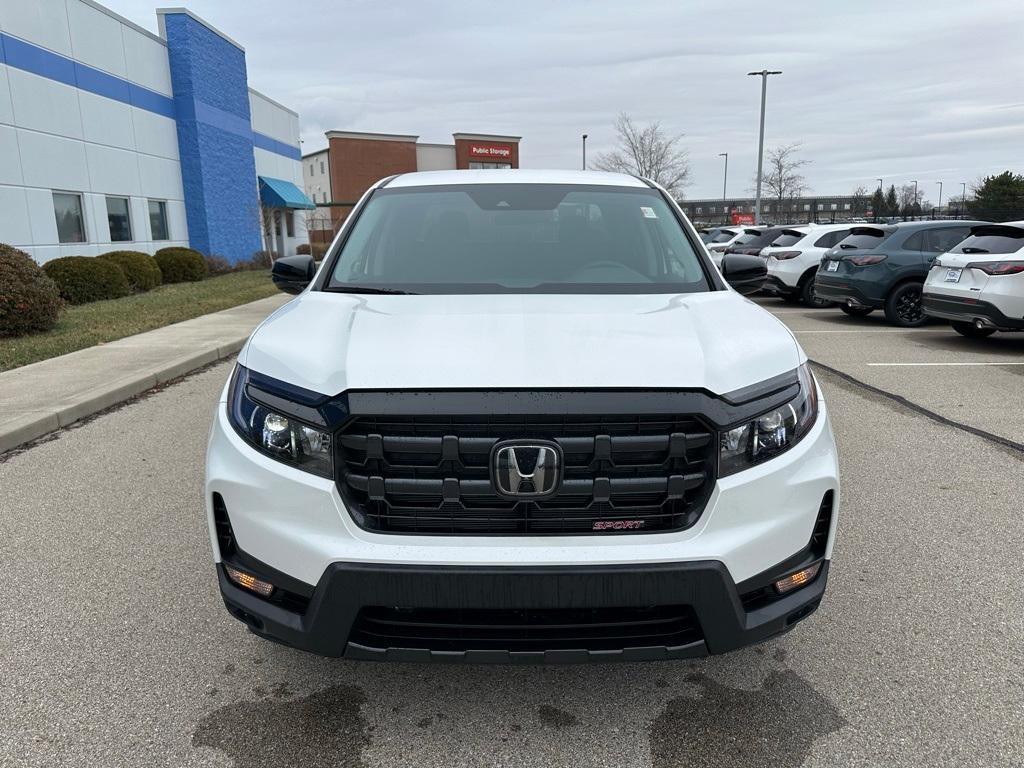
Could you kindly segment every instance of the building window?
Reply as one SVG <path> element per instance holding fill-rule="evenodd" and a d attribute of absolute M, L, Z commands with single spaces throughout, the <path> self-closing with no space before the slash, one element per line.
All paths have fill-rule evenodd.
<path fill-rule="evenodd" d="M 715 206 L 711 206 L 710 208 L 709 206 L 709 213 L 713 213 L 712 214 L 716 212 L 716 208 Z"/>
<path fill-rule="evenodd" d="M 325 173 L 325 165 L 323 160 L 321 160 L 320 163 L 320 171 L 322 175 Z"/>
<path fill-rule="evenodd" d="M 106 203 L 109 229 L 111 242 L 129 242 L 133 240 L 129 209 L 129 199 L 120 197 L 106 197 Z"/>
<path fill-rule="evenodd" d="M 831 204 L 830 205 L 830 209 L 834 211 L 838 209 L 838 204 L 834 203 L 833 203 Z"/>
<path fill-rule="evenodd" d="M 286 235 L 291 238 L 295 236 L 294 223 L 294 213 L 291 209 L 285 211 Z"/>
<path fill-rule="evenodd" d="M 844 203 L 844 207 L 843 205 L 844 210 L 851 210 L 851 204 L 849 203 Z"/>
<path fill-rule="evenodd" d="M 53 200 L 59 243 L 81 243 L 86 242 L 84 219 L 81 196 L 77 194 L 53 192 Z"/>
<path fill-rule="evenodd" d="M 771 206 L 769 205 L 765 205 L 764 208 L 764 212 L 768 213 L 769 212 L 771 211 Z"/>
<path fill-rule="evenodd" d="M 170 239 L 167 220 L 166 205 L 165 201 L 148 200 L 148 207 L 152 240 L 155 241 L 165 241 Z"/>
<path fill-rule="evenodd" d="M 696 209 L 696 213 L 698 214 L 702 214 L 703 212 L 703 208 L 701 207 L 697 207 Z"/>
<path fill-rule="evenodd" d="M 811 205 L 809 204 L 804 204 L 803 208 L 805 212 L 806 211 L 810 211 L 811 207 Z"/>

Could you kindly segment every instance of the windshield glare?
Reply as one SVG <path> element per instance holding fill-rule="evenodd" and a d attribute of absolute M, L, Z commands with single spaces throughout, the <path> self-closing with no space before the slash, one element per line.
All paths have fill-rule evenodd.
<path fill-rule="evenodd" d="M 326 289 L 388 288 L 417 293 L 673 293 L 711 290 L 701 262 L 668 204 L 655 189 L 625 187 L 534 184 L 479 184 L 383 189 L 376 191 L 361 213 L 334 264 Z"/>

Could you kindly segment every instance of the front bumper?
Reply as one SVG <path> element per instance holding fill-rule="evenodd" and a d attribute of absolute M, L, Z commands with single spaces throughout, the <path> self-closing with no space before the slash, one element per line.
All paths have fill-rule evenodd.
<path fill-rule="evenodd" d="M 321 655 L 366 660 L 507 663 L 668 660 L 724 653 L 782 634 L 816 610 L 826 587 L 829 562 L 824 560 L 816 580 L 792 593 L 747 611 L 740 597 L 772 576 L 793 570 L 793 559 L 768 574 L 736 586 L 723 563 L 712 561 L 624 566 L 493 568 L 332 563 L 319 581 L 304 613 L 294 613 L 249 594 L 231 583 L 218 566 L 220 586 L 227 609 L 261 637 Z M 567 614 L 635 606 L 683 606 L 695 627 L 680 636 L 682 641 L 642 638 L 620 642 L 621 647 L 587 647 L 597 641 L 581 639 L 578 647 L 562 638 L 553 637 L 552 648 L 526 644 L 516 628 L 500 628 L 478 647 L 437 646 L 440 629 L 425 632 L 422 621 L 416 622 L 416 639 L 402 637 L 402 623 L 388 623 L 382 636 L 379 622 L 369 625 L 378 632 L 365 631 L 361 611 L 375 606 L 417 609 L 417 616 L 459 615 L 481 609 L 491 612 L 513 609 L 520 613 L 556 609 Z M 579 625 L 558 627 L 569 635 L 583 631 Z M 481 630 L 467 619 L 466 634 Z M 807 554 L 802 562 L 810 562 L 814 555 Z"/>
<path fill-rule="evenodd" d="M 229 611 L 263 637 L 324 655 L 363 658 L 499 661 L 677 658 L 729 651 L 783 632 L 816 608 L 824 588 L 835 535 L 839 498 L 837 457 L 826 405 L 819 392 L 819 418 L 811 430 L 795 447 L 771 461 L 718 480 L 699 520 L 690 528 L 674 532 L 576 536 L 452 536 L 384 534 L 359 528 L 346 508 L 334 481 L 306 473 L 257 453 L 230 427 L 223 402 L 217 407 L 208 449 L 206 495 L 214 560 L 222 562 L 212 499 L 222 498 L 241 560 L 228 556 L 231 562 L 296 594 L 301 599 L 275 605 L 233 585 L 218 564 L 221 591 Z M 682 605 L 692 609 L 701 634 L 687 642 L 606 648 L 500 649 L 451 651 L 349 642 L 361 609 L 368 607 L 451 610 L 515 610 L 644 608 Z M 805 548 L 818 526 L 821 504 L 828 497 L 832 516 L 813 558 L 825 561 L 816 581 L 785 597 L 752 607 L 741 599 L 772 576 L 798 570 L 809 555 Z"/>
<path fill-rule="evenodd" d="M 925 292 L 922 298 L 922 308 L 927 315 L 955 322 L 974 323 L 979 320 L 986 327 L 1002 330 L 1024 330 L 1024 319 L 1008 317 L 996 306 L 988 302 L 976 299 L 967 299 Z"/>

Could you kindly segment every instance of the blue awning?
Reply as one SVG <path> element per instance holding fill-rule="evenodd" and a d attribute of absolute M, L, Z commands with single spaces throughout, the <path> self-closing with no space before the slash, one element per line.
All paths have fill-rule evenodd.
<path fill-rule="evenodd" d="M 266 207 L 277 208 L 302 209 L 315 209 L 315 205 L 295 184 L 284 180 L 268 177 L 258 176 L 261 203 Z"/>

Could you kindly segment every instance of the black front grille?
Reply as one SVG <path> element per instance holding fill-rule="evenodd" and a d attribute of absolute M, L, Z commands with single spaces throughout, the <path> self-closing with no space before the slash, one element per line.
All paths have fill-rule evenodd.
<path fill-rule="evenodd" d="M 549 609 L 415 609 L 368 607 L 361 609 L 348 641 L 368 648 L 383 649 L 397 648 L 439 651 L 502 650 L 523 652 L 573 649 L 604 650 L 651 647 L 678 647 L 702 640 L 703 636 L 694 611 L 687 605 L 641 608 Z"/>
<path fill-rule="evenodd" d="M 514 535 L 635 533 L 680 530 L 694 525 L 703 510 L 714 484 L 716 442 L 712 431 L 693 416 L 654 415 L 546 416 L 473 416 L 354 417 L 341 431 L 336 440 L 337 485 L 359 526 L 384 533 Z M 496 443 L 507 440 L 550 440 L 558 443 L 564 455 L 564 478 L 556 494 L 541 499 L 525 500 L 498 496 L 491 482 L 490 455 Z"/>

